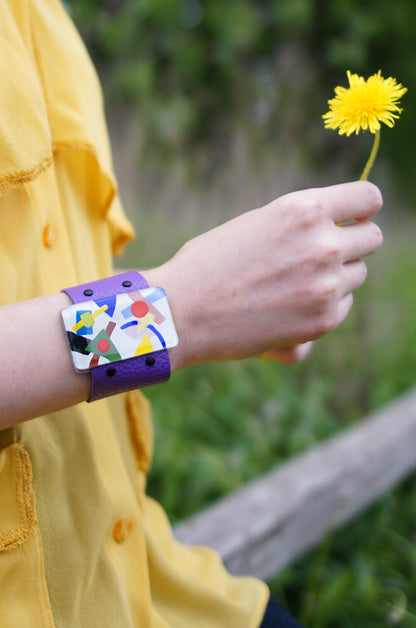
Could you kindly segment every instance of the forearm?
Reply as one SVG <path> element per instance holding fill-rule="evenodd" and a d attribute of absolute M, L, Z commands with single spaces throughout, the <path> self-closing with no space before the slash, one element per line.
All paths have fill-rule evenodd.
<path fill-rule="evenodd" d="M 77 373 L 74 369 L 62 325 L 60 311 L 72 302 L 63 292 L 0 307 L 0 324 L 2 343 L 2 359 L 0 365 L 0 429 L 30 419 L 71 406 L 88 398 L 90 387 L 90 375 Z"/>

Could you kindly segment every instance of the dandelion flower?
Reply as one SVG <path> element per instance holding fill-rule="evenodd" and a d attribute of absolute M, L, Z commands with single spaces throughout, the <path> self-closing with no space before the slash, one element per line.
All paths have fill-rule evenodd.
<path fill-rule="evenodd" d="M 381 129 L 381 123 L 385 123 L 388 127 L 393 127 L 402 110 L 398 105 L 398 101 L 407 90 L 393 78 L 384 79 L 380 72 L 369 77 L 367 81 L 362 77 L 347 71 L 350 88 L 335 87 L 335 98 L 328 101 L 331 110 L 323 116 L 326 128 L 337 129 L 340 135 L 346 134 L 348 136 L 354 133 L 358 134 L 360 130 L 369 130 L 372 134 Z"/>
<path fill-rule="evenodd" d="M 375 135 L 373 148 L 369 160 L 361 178 L 366 179 L 375 159 L 379 144 L 381 123 L 385 124 L 389 127 L 393 127 L 402 110 L 399 106 L 399 101 L 407 89 L 391 77 L 383 79 L 380 69 L 377 74 L 370 76 L 367 81 L 362 77 L 347 71 L 347 75 L 349 83 L 349 89 L 339 86 L 335 88 L 335 97 L 328 101 L 329 111 L 322 116 L 326 128 L 337 130 L 340 135 L 358 134 L 360 130 L 368 130 Z"/>

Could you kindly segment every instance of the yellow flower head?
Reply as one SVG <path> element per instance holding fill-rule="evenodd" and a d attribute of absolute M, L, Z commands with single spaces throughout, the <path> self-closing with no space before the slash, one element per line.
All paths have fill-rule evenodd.
<path fill-rule="evenodd" d="M 348 136 L 354 133 L 358 134 L 361 129 L 375 133 L 380 130 L 380 123 L 385 123 L 388 127 L 393 127 L 402 110 L 398 105 L 398 100 L 408 90 L 391 77 L 384 79 L 380 72 L 369 77 L 367 81 L 362 77 L 347 71 L 347 75 L 349 82 L 349 89 L 339 86 L 335 88 L 335 97 L 328 102 L 330 109 L 323 117 L 326 128 L 338 130 L 340 135 L 346 134 Z"/>

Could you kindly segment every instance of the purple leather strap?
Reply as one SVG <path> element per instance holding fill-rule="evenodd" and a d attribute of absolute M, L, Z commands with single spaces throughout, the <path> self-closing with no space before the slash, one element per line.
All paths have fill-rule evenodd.
<path fill-rule="evenodd" d="M 168 350 L 162 350 L 146 355 L 142 355 L 114 363 L 94 367 L 91 371 L 92 376 L 90 396 L 88 400 L 90 402 L 109 396 L 135 389 L 166 382 L 170 376 L 170 363 Z M 142 275 L 135 271 L 130 271 L 107 278 L 61 290 L 69 296 L 74 303 L 91 300 L 95 300 L 113 295 L 148 287 L 148 283 Z"/>

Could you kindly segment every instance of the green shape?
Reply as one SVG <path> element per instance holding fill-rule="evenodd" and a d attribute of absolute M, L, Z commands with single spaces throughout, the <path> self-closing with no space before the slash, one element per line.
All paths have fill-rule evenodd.
<path fill-rule="evenodd" d="M 91 353 L 104 357 L 110 361 L 108 362 L 114 362 L 119 361 L 122 359 L 116 347 L 108 335 L 105 330 L 101 330 L 97 335 L 88 345 L 85 350 Z M 108 341 L 110 344 L 110 348 L 107 352 L 103 353 L 98 349 L 98 342 L 103 339 Z"/>

